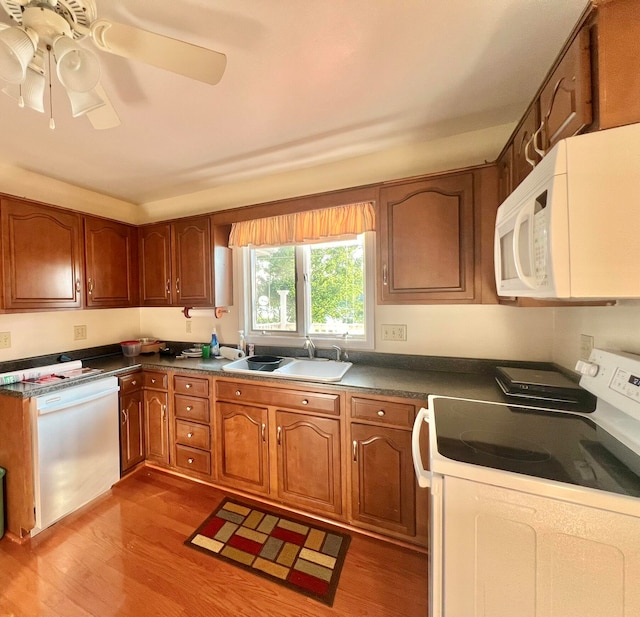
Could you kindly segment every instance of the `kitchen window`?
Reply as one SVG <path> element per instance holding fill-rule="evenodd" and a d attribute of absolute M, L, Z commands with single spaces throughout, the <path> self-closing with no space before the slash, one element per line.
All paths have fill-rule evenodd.
<path fill-rule="evenodd" d="M 250 342 L 266 345 L 298 346 L 305 336 L 310 336 L 322 348 L 335 343 L 341 347 L 367 349 L 373 348 L 374 266 L 373 231 L 337 235 L 322 234 L 317 238 L 313 238 L 313 227 L 310 223 L 278 216 L 277 225 L 266 227 L 275 220 L 265 219 L 257 225 L 269 236 L 269 240 L 256 246 L 248 240 L 241 252 L 243 279 L 241 286 L 244 328 Z M 287 234 L 292 233 L 292 239 L 302 239 L 296 234 L 304 226 L 304 237 L 302 241 L 286 242 L 288 235 L 280 237 L 280 244 L 271 240 L 287 226 Z M 320 212 L 326 217 L 326 211 L 315 211 L 308 214 Z M 240 229 L 237 237 L 246 230 Z M 245 241 L 237 240 L 235 246 Z"/>

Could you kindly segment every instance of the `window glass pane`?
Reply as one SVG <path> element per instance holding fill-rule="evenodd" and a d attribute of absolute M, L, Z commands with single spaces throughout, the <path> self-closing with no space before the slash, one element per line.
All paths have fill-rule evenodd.
<path fill-rule="evenodd" d="M 251 298 L 252 314 L 252 330 L 265 331 L 296 331 L 296 299 L 295 276 L 296 269 L 295 254 L 295 246 L 271 247 L 252 249 L 252 294 Z"/>
<path fill-rule="evenodd" d="M 310 252 L 309 290 L 311 322 L 307 331 L 311 334 L 342 334 L 346 332 L 353 336 L 365 336 L 365 278 L 364 235 L 353 240 L 310 245 L 308 248 Z"/>

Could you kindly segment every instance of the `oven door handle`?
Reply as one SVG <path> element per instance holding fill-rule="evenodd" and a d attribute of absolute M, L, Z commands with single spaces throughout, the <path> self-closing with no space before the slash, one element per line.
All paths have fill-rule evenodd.
<path fill-rule="evenodd" d="M 431 420 L 431 413 L 428 409 L 423 407 L 419 411 L 415 419 L 412 432 L 412 456 L 416 475 L 419 487 L 423 488 L 427 488 L 431 485 L 432 473 L 424 468 L 420 448 L 420 434 L 423 423 L 429 424 Z"/>

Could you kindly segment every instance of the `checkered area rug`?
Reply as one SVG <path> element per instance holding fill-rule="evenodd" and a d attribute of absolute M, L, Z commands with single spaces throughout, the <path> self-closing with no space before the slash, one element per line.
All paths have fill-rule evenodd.
<path fill-rule="evenodd" d="M 227 499 L 199 527 L 185 542 L 186 545 L 275 581 L 330 606 L 333 602 L 341 570 L 350 540 L 349 535 L 304 523 L 272 513 L 263 507 L 255 508 Z"/>

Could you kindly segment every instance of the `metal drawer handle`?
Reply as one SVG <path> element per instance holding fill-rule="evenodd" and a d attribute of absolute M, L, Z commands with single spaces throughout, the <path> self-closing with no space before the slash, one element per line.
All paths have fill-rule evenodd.
<path fill-rule="evenodd" d="M 181 294 L 180 289 L 180 279 L 178 278 L 176 278 L 176 292 L 179 296 L 180 292 Z"/>
<path fill-rule="evenodd" d="M 187 413 L 188 412 L 192 411 L 193 407 L 191 406 L 187 406 L 186 409 Z"/>
<path fill-rule="evenodd" d="M 88 282 L 88 291 L 89 295 L 92 295 L 94 287 L 93 279 L 89 277 Z"/>
<path fill-rule="evenodd" d="M 262 423 L 261 428 L 261 437 L 263 442 L 267 441 L 266 440 L 266 424 L 264 423 Z"/>
<path fill-rule="evenodd" d="M 192 438 L 194 434 L 192 432 L 188 432 L 190 433 L 187 433 L 187 437 L 190 439 Z"/>
<path fill-rule="evenodd" d="M 280 445 L 281 445 L 281 434 L 282 430 L 281 426 L 278 426 L 277 429 L 277 444 Z"/>
<path fill-rule="evenodd" d="M 308 405 L 309 403 L 310 402 L 306 399 L 303 399 L 302 402 L 303 405 Z"/>
<path fill-rule="evenodd" d="M 77 293 L 80 294 L 81 292 L 81 282 L 79 278 L 77 280 L 76 278 L 76 283 L 75 288 Z"/>
<path fill-rule="evenodd" d="M 352 445 L 352 454 L 353 462 L 357 462 L 357 441 L 355 440 L 353 440 Z"/>
<path fill-rule="evenodd" d="M 377 413 L 378 416 L 383 417 L 385 415 L 385 411 L 383 410 L 379 410 Z"/>
<path fill-rule="evenodd" d="M 166 294 L 169 295 L 170 293 L 171 288 L 170 285 L 170 279 L 167 279 L 166 284 Z"/>
<path fill-rule="evenodd" d="M 188 461 L 187 461 L 189 464 L 193 464 L 194 463 L 194 459 L 192 458 L 188 458 Z"/>
<path fill-rule="evenodd" d="M 189 389 L 193 386 L 189 383 L 188 382 L 185 386 L 186 389 Z"/>
<path fill-rule="evenodd" d="M 237 390 L 235 393 L 236 396 L 241 396 L 241 394 L 242 394 L 240 390 Z"/>

